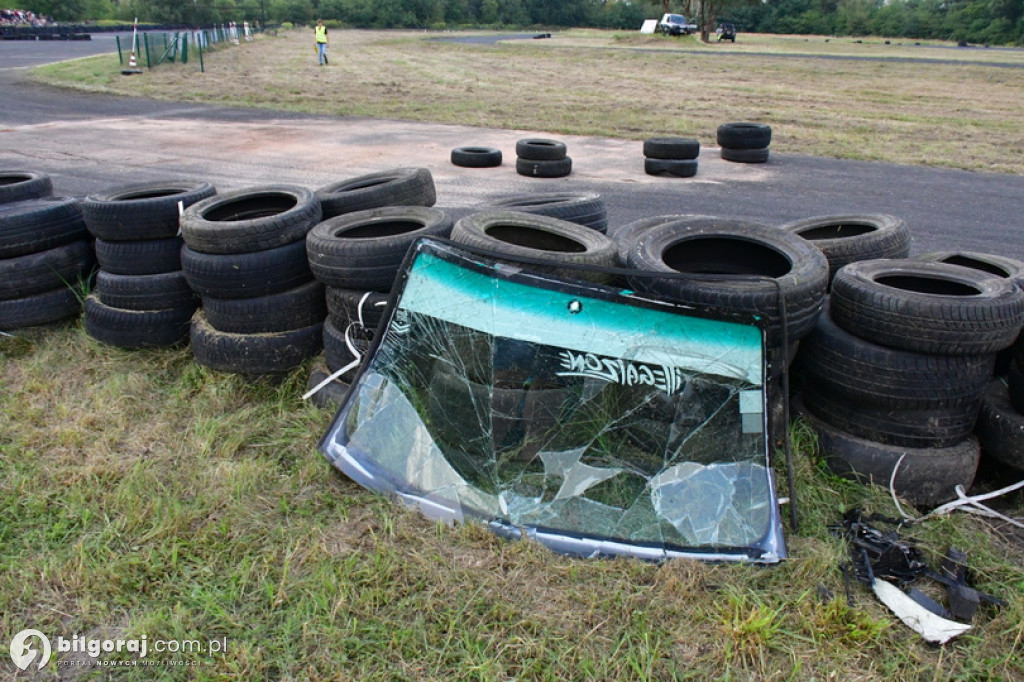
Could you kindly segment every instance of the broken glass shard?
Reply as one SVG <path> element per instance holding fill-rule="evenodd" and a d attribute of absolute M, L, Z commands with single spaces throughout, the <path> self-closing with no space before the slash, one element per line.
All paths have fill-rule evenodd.
<path fill-rule="evenodd" d="M 426 239 L 414 246 L 397 284 L 386 327 L 319 447 L 329 461 L 356 482 L 417 507 L 429 517 L 450 520 L 480 519 L 507 537 L 532 537 L 556 550 L 581 555 L 632 555 L 651 559 L 680 556 L 772 563 L 785 554 L 768 449 L 763 322 L 750 316 L 679 306 L 603 285 L 578 283 L 496 261 L 445 242 Z"/>

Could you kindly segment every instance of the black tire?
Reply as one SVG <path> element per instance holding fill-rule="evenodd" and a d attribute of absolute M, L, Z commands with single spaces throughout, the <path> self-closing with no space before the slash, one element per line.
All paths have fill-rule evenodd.
<path fill-rule="evenodd" d="M 996 379 L 990 385 L 984 397 L 976 426 L 976 434 L 981 444 L 982 454 L 984 458 L 1012 468 L 1015 472 L 1024 472 L 1024 416 L 1017 412 L 1010 403 L 1008 389 L 1002 380 Z"/>
<path fill-rule="evenodd" d="M 380 326 L 390 296 L 384 293 L 331 287 L 327 287 L 326 294 L 326 301 L 329 314 L 333 324 L 340 329 L 351 323 L 358 323 L 361 317 L 362 325 L 366 328 L 372 330 Z"/>
<path fill-rule="evenodd" d="M 722 147 L 721 150 L 721 158 L 726 161 L 741 163 L 764 163 L 768 161 L 769 157 L 769 148 L 753 149 L 734 149 Z"/>
<path fill-rule="evenodd" d="M 541 266 L 529 266 L 534 269 L 563 274 L 571 278 L 602 282 L 610 279 L 606 273 L 564 270 L 557 266 L 568 263 L 603 268 L 614 267 L 617 260 L 617 247 L 609 237 L 574 223 L 543 216 L 511 211 L 481 211 L 459 220 L 452 229 L 451 240 L 470 246 L 506 254 L 512 261 L 523 257 L 550 262 L 553 268 L 546 269 Z"/>
<path fill-rule="evenodd" d="M 88 237 L 78 200 L 67 197 L 46 197 L 0 204 L 0 258 L 6 259 L 47 250 Z"/>
<path fill-rule="evenodd" d="M 354 212 L 389 206 L 433 206 L 436 201 L 436 190 L 430 170 L 423 168 L 398 168 L 391 170 L 364 175 L 328 185 L 316 190 L 316 195 L 321 204 L 323 219 Z"/>
<path fill-rule="evenodd" d="M 366 360 L 366 356 L 374 337 L 375 329 L 360 328 L 356 325 L 343 327 L 336 326 L 329 317 L 323 324 L 323 344 L 325 359 L 328 369 L 333 373 L 347 366 L 358 359 L 361 363 L 353 367 L 340 376 L 340 380 L 351 383 L 363 362 Z M 349 334 L 352 344 L 359 356 L 353 353 L 346 340 L 346 330 L 350 330 Z"/>
<path fill-rule="evenodd" d="M 874 404 L 852 401 L 812 381 L 804 381 L 802 393 L 804 402 L 808 410 L 827 423 L 849 434 L 882 444 L 919 448 L 938 447 L 949 447 L 968 437 L 974 428 L 981 402 L 980 398 L 972 403 L 922 409 L 878 406 Z"/>
<path fill-rule="evenodd" d="M 1019 260 L 993 254 L 967 251 L 938 251 L 915 256 L 914 260 L 938 262 L 966 267 L 985 272 L 1010 280 L 1019 288 L 1024 290 L 1024 262 Z"/>
<path fill-rule="evenodd" d="M 82 310 L 82 304 L 75 289 L 63 286 L 56 289 L 27 297 L 5 300 L 0 300 L 0 330 L 10 330 L 43 325 L 79 315 Z"/>
<path fill-rule="evenodd" d="M 491 208 L 516 211 L 551 217 L 585 226 L 602 233 L 607 233 L 607 209 L 599 193 L 589 193 L 556 192 L 554 193 L 532 193 L 508 195 L 489 202 Z"/>
<path fill-rule="evenodd" d="M 268 250 L 303 240 L 310 229 L 320 221 L 321 215 L 320 205 L 312 191 L 305 188 L 280 185 L 274 185 L 234 191 L 211 197 L 188 208 L 181 217 L 181 233 L 186 244 L 195 251 L 212 254 L 236 254 Z"/>
<path fill-rule="evenodd" d="M 700 148 L 700 143 L 697 139 L 674 137 L 647 138 L 643 143 L 643 156 L 652 159 L 675 160 L 688 160 L 695 159 L 699 156 Z"/>
<path fill-rule="evenodd" d="M 831 299 L 832 319 L 849 332 L 879 344 L 918 352 L 955 355 L 982 354 L 998 351 L 1013 344 L 1024 322 L 1024 293 L 1008 280 L 969 268 L 941 263 L 904 260 L 870 260 L 851 263 L 838 271 L 833 281 Z"/>
<path fill-rule="evenodd" d="M 781 228 L 811 242 L 824 253 L 829 262 L 830 280 L 838 269 L 851 262 L 884 258 L 905 258 L 909 255 L 911 244 L 911 235 L 903 220 L 893 216 L 878 214 L 842 215 L 816 217 L 785 224 Z"/>
<path fill-rule="evenodd" d="M 101 302 L 95 294 L 85 298 L 85 329 L 90 336 L 105 344 L 128 349 L 133 349 L 174 346 L 185 342 L 188 338 L 190 320 L 197 307 L 197 301 L 181 307 L 156 310 L 131 310 L 108 306 Z"/>
<path fill-rule="evenodd" d="M 236 299 L 224 299 L 209 297 L 203 298 L 203 308 L 208 324 L 219 331 L 238 334 L 269 333 L 306 327 L 323 321 L 327 314 L 324 286 L 319 282 L 311 281 L 298 287 L 279 293 L 259 297 Z"/>
<path fill-rule="evenodd" d="M 218 331 L 209 325 L 201 309 L 193 316 L 189 337 L 193 353 L 198 364 L 217 371 L 254 376 L 283 374 L 299 366 L 307 359 L 316 355 L 322 347 L 322 322 L 299 329 L 263 334 L 234 334 Z"/>
<path fill-rule="evenodd" d="M 180 236 L 170 238 L 139 241 L 129 241 L 115 242 L 97 239 L 94 244 L 97 260 L 101 269 L 113 274 L 128 275 L 150 275 L 177 271 L 181 269 L 181 249 L 184 243 Z"/>
<path fill-rule="evenodd" d="M 629 250 L 636 246 L 641 235 L 649 229 L 657 225 L 684 220 L 699 220 L 712 219 L 711 216 L 692 214 L 672 214 L 646 217 L 628 223 L 613 231 L 611 236 L 618 246 L 619 262 L 622 267 L 627 267 Z"/>
<path fill-rule="evenodd" d="M 496 167 L 501 165 L 503 158 L 501 150 L 488 147 L 465 146 L 452 149 L 450 155 L 451 163 L 456 166 L 474 168 Z"/>
<path fill-rule="evenodd" d="M 335 411 L 343 402 L 350 388 L 350 384 L 338 379 L 330 382 L 309 398 L 310 402 L 320 409 Z M 318 362 L 313 365 L 307 383 L 307 390 L 311 390 L 332 374 L 324 363 Z"/>
<path fill-rule="evenodd" d="M 821 310 L 826 292 L 828 273 L 827 261 L 820 251 L 800 238 L 763 224 L 714 218 L 695 218 L 655 225 L 640 232 L 634 246 L 628 250 L 628 267 L 654 273 L 686 273 L 696 275 L 692 278 L 635 278 L 635 288 L 660 294 L 693 305 L 764 315 L 768 323 L 769 346 L 778 347 L 783 339 L 779 300 L 780 290 L 786 311 L 788 340 L 790 345 L 810 332 Z M 719 279 L 700 278 L 701 274 L 714 275 L 759 276 L 766 279 Z"/>
<path fill-rule="evenodd" d="M 770 126 L 766 124 L 745 122 L 724 123 L 718 127 L 716 137 L 719 147 L 735 150 L 759 150 L 767 147 L 771 144 L 772 131 Z"/>
<path fill-rule="evenodd" d="M 125 310 L 142 311 L 150 311 L 175 308 L 195 307 L 198 303 L 198 298 L 189 286 L 182 272 L 178 271 L 148 275 L 118 275 L 101 270 L 96 275 L 96 293 L 99 299 L 104 305 Z"/>
<path fill-rule="evenodd" d="M 97 238 L 112 241 L 124 241 L 171 238 L 179 233 L 179 202 L 185 208 L 214 195 L 216 190 L 210 183 L 184 180 L 167 180 L 134 184 L 90 195 L 82 203 L 83 215 L 89 231 Z"/>
<path fill-rule="evenodd" d="M 74 285 L 91 273 L 95 262 L 90 243 L 83 239 L 50 249 L 22 256 L 6 259 L 0 259 L 0 300 L 22 298 L 54 290 L 61 287 Z"/>
<path fill-rule="evenodd" d="M 698 162 L 695 160 L 673 160 L 649 158 L 645 158 L 644 165 L 645 173 L 649 175 L 685 178 L 692 177 L 696 175 L 698 168 Z"/>
<path fill-rule="evenodd" d="M 397 206 L 374 209 L 338 216 L 320 223 L 309 234 L 306 241 L 309 263 L 315 277 L 328 286 L 339 288 L 360 288 L 384 292 L 390 291 L 399 268 L 411 244 L 419 238 L 425 236 L 447 237 L 453 224 L 446 212 L 440 209 L 415 206 Z"/>
<path fill-rule="evenodd" d="M 834 323 L 826 305 L 813 330 L 801 343 L 802 367 L 807 379 L 829 389 L 837 398 L 884 407 L 925 410 L 977 403 L 991 379 L 995 362 L 995 354 L 955 356 L 918 353 L 881 346 L 851 334 Z"/>
<path fill-rule="evenodd" d="M 531 160 L 518 158 L 516 164 L 516 170 L 518 174 L 529 177 L 548 178 L 555 178 L 567 176 L 572 172 L 572 158 L 567 156 L 563 158 L 555 160 Z"/>
<path fill-rule="evenodd" d="M 888 488 L 893 471 L 899 462 L 899 467 L 893 487 L 900 496 L 920 507 L 932 507 L 956 498 L 955 485 L 963 485 L 967 490 L 973 482 L 980 456 L 978 441 L 971 437 L 951 446 L 942 448 L 911 448 L 881 444 L 849 434 L 829 425 L 807 412 L 798 398 L 794 403 L 794 413 L 806 421 L 817 436 L 818 453 L 832 472 L 841 477 Z"/>
<path fill-rule="evenodd" d="M 556 161 L 566 158 L 567 147 L 564 143 L 553 139 L 537 138 L 518 139 L 516 146 L 516 154 L 519 159 L 535 161 Z"/>
<path fill-rule="evenodd" d="M 0 204 L 4 203 L 27 200 L 49 196 L 52 192 L 52 182 L 49 176 L 45 174 L 31 171 L 11 170 L 0 170 Z"/>
<path fill-rule="evenodd" d="M 248 298 L 270 295 L 298 287 L 313 279 L 306 255 L 305 241 L 298 241 L 274 249 L 242 254 L 208 254 L 197 252 L 186 246 L 181 251 L 182 270 L 191 288 L 203 297 L 224 298 Z"/>
<path fill-rule="evenodd" d="M 1024 372 L 1016 362 L 1010 364 L 1007 382 L 1010 402 L 1015 410 L 1020 414 L 1024 415 Z"/>

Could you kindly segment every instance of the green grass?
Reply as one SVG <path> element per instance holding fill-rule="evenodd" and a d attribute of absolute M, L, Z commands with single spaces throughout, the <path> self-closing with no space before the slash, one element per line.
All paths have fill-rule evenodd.
<path fill-rule="evenodd" d="M 331 416 L 301 402 L 307 367 L 276 383 L 248 381 L 197 367 L 186 350 L 127 352 L 99 345 L 75 323 L 0 337 L 0 629 L 7 636 L 28 626 L 55 634 L 160 639 L 228 639 L 226 654 L 200 657 L 200 667 L 120 670 L 118 679 L 595 679 L 1019 679 L 1023 677 L 1024 579 L 1022 539 L 971 516 L 935 519 L 912 533 L 933 562 L 951 541 L 967 549 L 977 585 L 1010 601 L 1003 609 L 982 608 L 974 630 L 942 649 L 927 646 L 881 607 L 863 587 L 853 586 L 854 606 L 846 605 L 839 566 L 846 549 L 826 528 L 853 506 L 894 515 L 887 492 L 834 478 L 813 459 L 813 437 L 801 423 L 794 427 L 801 530 L 787 535 L 792 558 L 775 567 L 711 565 L 688 561 L 583 560 L 561 557 L 529 542 L 502 542 L 476 523 L 453 527 L 435 524 L 353 484 L 328 465 L 314 449 Z M 109 671 L 93 668 L 80 679 L 105 679 Z M 829 588 L 838 598 L 822 602 L 818 586 Z"/>

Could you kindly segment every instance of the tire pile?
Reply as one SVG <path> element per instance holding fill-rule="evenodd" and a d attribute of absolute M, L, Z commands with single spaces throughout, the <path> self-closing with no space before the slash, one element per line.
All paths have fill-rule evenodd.
<path fill-rule="evenodd" d="M 517 141 L 516 148 L 517 159 L 516 164 L 516 170 L 519 175 L 540 178 L 555 178 L 567 176 L 572 172 L 572 159 L 567 154 L 567 148 L 565 143 L 552 139 L 538 138 L 525 138 Z"/>
<path fill-rule="evenodd" d="M 721 124 L 717 130 L 717 142 L 721 149 L 721 159 L 728 161 L 742 163 L 765 163 L 768 159 L 772 132 L 771 127 L 766 124 L 743 122 Z"/>
<path fill-rule="evenodd" d="M 279 375 L 290 371 L 321 350 L 325 305 L 323 287 L 313 280 L 305 250 L 305 236 L 321 219 L 321 206 L 310 189 L 283 185 L 275 185 L 218 194 L 191 205 L 181 216 L 181 229 L 185 245 L 181 251 L 182 270 L 189 286 L 202 298 L 202 308 L 193 316 L 190 331 L 191 348 L 197 363 L 215 370 L 252 376 Z"/>
<path fill-rule="evenodd" d="M 698 167 L 698 158 L 700 150 L 700 142 L 695 139 L 672 137 L 659 137 L 646 139 L 643 144 L 644 168 L 646 174 L 686 178 L 696 175 Z"/>
<path fill-rule="evenodd" d="M 45 324 L 78 315 L 81 311 L 80 290 L 88 288 L 95 261 L 79 202 L 73 198 L 52 196 L 52 183 L 49 177 L 38 172 L 16 171 L 0 171 L 0 330 L 10 330 Z"/>
<path fill-rule="evenodd" d="M 95 238 L 95 250 L 100 269 L 97 273 L 95 291 L 85 298 L 85 327 L 88 334 L 102 343 L 128 349 L 174 346 L 187 340 L 190 321 L 200 303 L 186 281 L 181 266 L 182 240 L 179 235 L 179 214 L 182 209 L 215 194 L 215 188 L 208 183 L 169 180 L 134 184 L 89 195 L 82 203 L 86 226 Z"/>

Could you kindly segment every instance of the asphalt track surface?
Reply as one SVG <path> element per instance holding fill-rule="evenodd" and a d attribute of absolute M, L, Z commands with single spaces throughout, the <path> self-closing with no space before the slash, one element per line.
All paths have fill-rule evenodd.
<path fill-rule="evenodd" d="M 457 216 L 509 193 L 567 191 L 600 193 L 607 205 L 611 230 L 636 218 L 670 214 L 703 214 L 780 223 L 815 216 L 886 212 L 904 219 L 914 235 L 913 254 L 936 250 L 962 250 L 995 253 L 1024 260 L 1024 177 L 800 156 L 773 147 L 767 164 L 736 164 L 720 160 L 711 130 L 703 137 L 697 177 L 685 179 L 646 176 L 640 141 L 561 135 L 534 130 L 506 130 L 352 117 L 314 116 L 275 111 L 221 107 L 79 93 L 27 82 L 24 67 L 41 59 L 52 61 L 84 55 L 66 53 L 91 45 L 96 54 L 116 50 L 108 33 L 103 41 L 46 41 L 46 54 L 40 58 L 37 44 L 0 40 L 0 168 L 41 171 L 52 175 L 56 194 L 78 197 L 130 183 L 173 178 L 209 180 L 221 191 L 268 184 L 290 184 L 313 188 L 368 173 L 404 166 L 427 167 L 434 175 L 439 205 Z M 556 137 L 567 144 L 574 172 L 565 178 L 547 180 L 527 178 L 515 174 L 515 140 L 529 136 Z M 496 147 L 505 153 L 502 167 L 466 170 L 449 163 L 450 149 L 465 145 Z"/>

